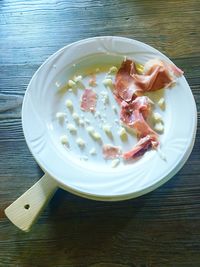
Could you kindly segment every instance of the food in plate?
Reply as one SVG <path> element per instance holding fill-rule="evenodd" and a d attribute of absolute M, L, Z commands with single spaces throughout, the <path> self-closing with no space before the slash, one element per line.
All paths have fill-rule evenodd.
<path fill-rule="evenodd" d="M 91 139 L 101 145 L 103 158 L 107 160 L 112 160 L 111 167 L 117 167 L 121 159 L 125 161 L 138 158 L 151 149 L 158 149 L 160 142 L 159 137 L 164 131 L 164 122 L 161 114 L 154 110 L 155 105 L 150 96 L 154 92 L 171 87 L 176 84 L 176 79 L 182 75 L 184 72 L 174 65 L 159 59 L 152 59 L 148 61 L 143 65 L 130 59 L 125 58 L 119 67 L 111 66 L 104 77 L 100 82 L 98 76 L 102 69 L 98 68 L 88 75 L 86 84 L 84 78 L 84 74 L 74 76 L 67 83 L 68 89 L 72 92 L 77 87 L 81 86 L 80 110 L 84 115 L 77 112 L 74 107 L 72 99 L 66 99 L 65 104 L 71 115 L 73 122 L 67 122 L 66 127 L 69 134 L 76 136 L 76 143 L 81 150 L 84 151 L 87 143 L 82 136 L 77 137 L 78 133 L 78 128 L 82 127 Z M 113 142 L 116 134 L 120 138 L 121 142 L 128 142 L 129 138 L 129 132 L 137 138 L 137 142 L 127 150 L 121 148 L 119 144 Z M 157 106 L 164 112 L 165 108 L 165 100 L 164 96 L 160 96 L 160 98 L 157 102 Z M 57 112 L 56 117 L 61 125 L 66 118 L 66 113 L 61 112 Z M 102 129 L 102 133 L 92 124 L 89 115 L 92 114 Z M 88 156 L 96 157 L 97 153 L 96 147 L 91 147 L 88 152 Z M 62 144 L 70 144 L 66 134 L 60 138 Z M 118 117 L 113 121 L 109 121 L 109 112 L 113 112 Z M 100 100 L 103 105 L 103 110 L 98 110 L 98 103 Z M 113 123 L 118 125 L 118 131 L 114 130 Z M 105 135 L 111 142 L 105 142 L 103 136 Z M 107 90 L 112 93 L 113 101 L 110 97 Z M 108 114 L 103 113 L 107 108 Z"/>
<path fill-rule="evenodd" d="M 121 153 L 121 151 L 120 147 L 114 146 L 110 144 L 104 144 L 103 147 L 103 154 L 106 159 L 112 159 L 120 157 Z"/>
<path fill-rule="evenodd" d="M 167 63 L 158 59 L 149 60 L 145 64 L 142 71 L 138 73 L 136 64 L 131 60 L 125 58 L 115 77 L 115 87 L 114 94 L 116 100 L 121 107 L 120 117 L 122 122 L 127 126 L 134 129 L 138 137 L 139 141 L 130 151 L 126 152 L 122 155 L 124 159 L 131 159 L 142 155 L 151 148 L 156 148 L 159 144 L 158 134 L 148 125 L 147 120 L 148 117 L 151 112 L 152 101 L 146 96 L 142 95 L 143 93 L 148 92 L 155 91 L 173 86 L 176 82 L 176 78 L 181 76 L 184 72 L 172 64 Z M 155 129 L 159 132 L 163 132 L 163 125 L 160 117 L 160 122 L 156 124 Z M 160 101 L 160 106 L 164 108 L 164 100 L 163 97 Z M 155 120 L 158 120 L 159 115 L 157 115 Z"/>
<path fill-rule="evenodd" d="M 89 111 L 94 112 L 95 110 L 97 98 L 97 95 L 95 91 L 91 89 L 85 89 L 83 94 L 82 97 L 81 104 L 81 108 L 85 111 Z"/>
<path fill-rule="evenodd" d="M 123 100 L 128 102 L 132 100 L 136 96 L 141 93 L 148 91 L 154 91 L 172 86 L 175 83 L 176 77 L 180 77 L 183 73 L 180 69 L 173 65 L 157 59 L 150 60 L 145 63 L 142 73 L 138 74 L 136 65 L 133 61 L 129 59 L 125 59 L 122 64 L 116 75 L 115 82 L 115 88 L 114 93 L 117 99 L 117 103 L 121 103 Z"/>
<path fill-rule="evenodd" d="M 131 150 L 124 153 L 123 154 L 123 158 L 127 160 L 128 159 L 134 158 L 138 157 L 142 155 L 148 150 L 151 148 L 157 148 L 158 144 L 159 144 L 156 136 L 154 135 L 148 134 L 140 139 L 139 141 Z"/>

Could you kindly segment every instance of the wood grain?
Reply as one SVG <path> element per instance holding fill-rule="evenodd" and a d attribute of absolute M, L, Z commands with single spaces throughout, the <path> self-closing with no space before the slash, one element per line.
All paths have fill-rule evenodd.
<path fill-rule="evenodd" d="M 200 6 L 198 0 L 172 0 L 168 1 L 144 0 L 106 0 L 48 1 L 32 0 L 28 1 L 6 0 L 0 2 L 0 267 L 43 267 L 47 266 L 66 267 L 186 267 L 200 267 L 200 151 L 200 33 L 199 29 L 200 21 Z M 83 199 L 66 192 L 59 190 L 31 232 L 27 234 L 21 232 L 10 223 L 5 216 L 3 210 L 38 180 L 42 176 L 42 172 L 34 160 L 27 147 L 23 135 L 21 123 L 21 107 L 25 90 L 32 75 L 44 60 L 61 47 L 79 39 L 101 35 L 113 35 L 129 37 L 148 43 L 167 55 L 183 70 L 193 92 L 197 106 L 198 114 L 198 126 L 196 142 L 192 153 L 186 164 L 173 179 L 163 186 L 155 191 L 137 199 L 115 203 L 98 202 Z"/>
<path fill-rule="evenodd" d="M 42 178 L 29 189 L 10 205 L 5 209 L 5 213 L 8 219 L 17 227 L 23 231 L 29 232 L 32 226 L 35 222 L 54 194 L 57 189 L 57 182 L 53 179 L 46 173 L 45 173 Z"/>

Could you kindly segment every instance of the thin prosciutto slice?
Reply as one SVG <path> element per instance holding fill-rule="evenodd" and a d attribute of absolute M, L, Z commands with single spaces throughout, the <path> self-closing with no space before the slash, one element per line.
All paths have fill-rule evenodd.
<path fill-rule="evenodd" d="M 159 89 L 167 88 L 173 85 L 176 81 L 176 77 L 180 77 L 184 72 L 174 65 L 157 59 L 150 60 L 144 64 L 144 68 L 142 73 L 137 73 L 136 64 L 131 60 L 125 59 L 122 64 L 116 75 L 115 80 L 115 88 L 114 92 L 116 100 L 121 107 L 120 116 L 121 121 L 128 127 L 132 128 L 136 133 L 139 140 L 137 144 L 129 151 L 124 153 L 122 156 L 126 160 L 135 158 L 144 154 L 148 150 L 152 148 L 156 148 L 159 144 L 158 138 L 158 134 L 154 131 L 151 128 L 146 121 L 151 111 L 151 102 L 148 97 L 144 96 L 140 96 L 143 92 L 161 90 Z"/>
<path fill-rule="evenodd" d="M 143 74 L 146 74 L 151 71 L 151 69 L 155 67 L 155 66 L 159 66 L 163 67 L 167 69 L 169 73 L 173 78 L 182 76 L 184 72 L 175 65 L 176 64 L 166 62 L 161 60 L 157 58 L 153 59 L 152 59 L 148 61 L 144 64 L 144 67 Z"/>
<path fill-rule="evenodd" d="M 163 65 L 164 66 L 159 65 L 155 65 L 144 75 L 135 74 L 133 77 L 136 88 L 137 88 L 136 91 L 154 91 L 169 87 L 174 83 L 174 79 L 169 75 L 169 72 L 167 68 Z"/>
<path fill-rule="evenodd" d="M 121 155 L 121 151 L 120 147 L 115 146 L 108 144 L 104 144 L 103 147 L 103 154 L 105 159 L 112 159 L 117 158 Z"/>
<path fill-rule="evenodd" d="M 146 151 L 152 148 L 156 148 L 158 146 L 158 142 L 155 136 L 149 135 L 147 135 L 139 140 L 139 141 L 130 151 L 123 153 L 122 157 L 126 160 L 133 159 L 143 155 Z"/>
<path fill-rule="evenodd" d="M 153 131 L 147 123 L 146 120 L 151 111 L 151 101 L 148 97 L 144 96 L 140 96 L 142 97 L 137 97 L 134 101 L 130 103 L 122 102 L 121 107 L 120 118 L 123 123 L 127 126 L 134 129 L 136 131 L 138 138 L 141 138 L 146 136 L 147 135 L 155 136 L 155 138 L 157 137 L 157 133 Z"/>
<path fill-rule="evenodd" d="M 81 99 L 81 109 L 85 111 L 89 111 L 94 112 L 96 107 L 97 97 L 97 96 L 96 92 L 91 89 L 85 89 Z"/>
<path fill-rule="evenodd" d="M 146 119 L 149 115 L 151 111 L 153 102 L 146 96 L 142 96 L 138 97 L 134 100 L 132 102 L 128 103 L 124 101 L 121 104 L 121 109 L 129 113 L 133 111 L 133 110 L 137 110 L 142 113 L 143 117 Z"/>
<path fill-rule="evenodd" d="M 134 121 L 132 125 L 132 126 L 136 132 L 137 133 L 137 137 L 139 138 L 146 137 L 144 136 L 149 135 L 157 137 L 157 133 L 152 130 L 151 128 L 144 119 L 144 118 L 141 113 L 137 110 L 136 110 L 133 112 L 134 116 Z"/>
<path fill-rule="evenodd" d="M 133 101 L 129 103 L 128 103 L 124 101 L 121 103 L 121 109 L 120 118 L 123 123 L 127 126 L 134 129 L 137 134 L 138 139 L 140 139 L 138 143 L 129 151 L 124 153 L 122 156 L 125 159 L 132 159 L 142 155 L 148 150 L 152 148 L 156 148 L 159 145 L 157 133 L 153 131 L 146 121 L 146 120 L 149 115 L 151 111 L 152 102 L 149 98 L 145 96 L 140 96 L 142 97 L 138 97 Z"/>
<path fill-rule="evenodd" d="M 125 59 L 122 64 L 116 75 L 115 82 L 115 97 L 119 99 L 118 103 L 122 101 L 119 101 L 122 99 L 127 102 L 130 102 L 133 98 L 137 96 L 138 92 L 154 91 L 169 87 L 175 83 L 175 77 L 179 77 L 184 73 L 179 68 L 172 64 L 167 63 L 162 61 L 158 59 L 151 60 L 147 62 L 144 66 L 144 70 L 143 74 L 138 74 L 136 69 L 135 64 L 132 60 Z"/>
<path fill-rule="evenodd" d="M 181 77 L 182 76 L 184 72 L 179 68 L 175 65 L 173 64 L 168 64 L 168 66 L 171 70 L 173 74 L 177 77 Z"/>
<path fill-rule="evenodd" d="M 123 100 L 128 102 L 131 101 L 133 96 L 136 91 L 136 87 L 132 76 L 136 73 L 136 68 L 134 62 L 131 60 L 127 59 L 123 61 L 121 66 L 116 75 L 115 80 L 115 88 L 114 92 L 116 99 L 118 103 L 121 103 Z"/>

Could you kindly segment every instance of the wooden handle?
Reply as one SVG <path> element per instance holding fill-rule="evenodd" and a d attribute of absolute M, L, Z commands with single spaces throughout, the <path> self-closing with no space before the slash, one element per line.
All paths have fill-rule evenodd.
<path fill-rule="evenodd" d="M 42 178 L 27 191 L 22 195 L 8 207 L 5 209 L 5 213 L 12 223 L 22 230 L 28 232 L 33 224 L 36 220 L 48 202 L 55 192 L 57 188 L 57 183 L 47 174 L 45 174 Z"/>

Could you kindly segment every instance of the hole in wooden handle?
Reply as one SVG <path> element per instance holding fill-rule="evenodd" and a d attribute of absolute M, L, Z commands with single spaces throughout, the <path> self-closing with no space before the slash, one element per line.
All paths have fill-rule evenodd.
<path fill-rule="evenodd" d="M 23 207 L 28 210 L 30 207 L 30 206 L 31 205 L 27 204 Z"/>

